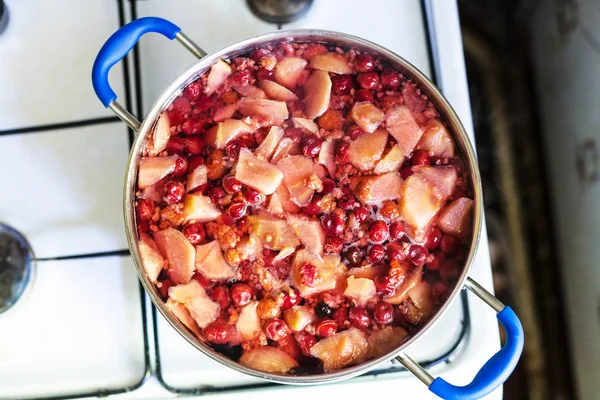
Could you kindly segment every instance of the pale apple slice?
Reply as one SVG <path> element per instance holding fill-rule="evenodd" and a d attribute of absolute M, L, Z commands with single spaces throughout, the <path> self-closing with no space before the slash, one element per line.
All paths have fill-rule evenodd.
<path fill-rule="evenodd" d="M 156 203 L 160 203 L 163 201 L 164 193 L 164 185 L 168 182 L 169 178 L 168 176 L 149 186 L 142 190 L 140 198 L 142 198 L 151 200 Z"/>
<path fill-rule="evenodd" d="M 234 104 L 226 104 L 223 106 L 216 109 L 213 116 L 213 121 L 216 122 L 222 122 L 229 119 L 234 115 L 237 110 L 237 103 L 232 103 Z"/>
<path fill-rule="evenodd" d="M 384 201 L 397 199 L 401 197 L 403 182 L 398 172 L 390 172 L 383 175 L 371 176 L 361 178 L 355 190 L 356 197 L 364 204 L 376 204 Z"/>
<path fill-rule="evenodd" d="M 376 288 L 373 280 L 366 278 L 356 278 L 353 276 L 349 276 L 347 279 L 347 285 L 343 295 L 350 298 L 358 305 L 363 305 L 376 294 Z"/>
<path fill-rule="evenodd" d="M 302 58 L 296 57 L 287 57 L 277 63 L 275 67 L 275 80 L 280 84 L 291 90 L 295 89 L 297 85 L 297 82 L 308 62 Z"/>
<path fill-rule="evenodd" d="M 421 177 L 433 185 L 435 193 L 441 200 L 443 203 L 452 194 L 456 186 L 457 172 L 455 168 L 448 166 L 437 167 L 431 166 L 414 166 L 412 168 L 413 174 Z"/>
<path fill-rule="evenodd" d="M 381 129 L 374 132 L 361 135 L 355 140 L 350 143 L 348 150 L 348 157 L 351 164 L 355 167 L 362 171 L 367 171 L 373 169 L 377 163 L 381 158 L 388 140 L 388 133 L 385 129 Z"/>
<path fill-rule="evenodd" d="M 282 207 L 285 212 L 293 213 L 297 213 L 300 211 L 300 207 L 299 207 L 291 200 L 289 191 L 285 185 L 280 185 L 275 193 L 280 201 Z"/>
<path fill-rule="evenodd" d="M 167 111 L 162 112 L 153 131 L 151 140 L 147 143 L 152 145 L 150 146 L 147 145 L 148 155 L 151 156 L 156 156 L 165 149 L 170 138 L 171 134 L 171 130 L 169 117 Z"/>
<path fill-rule="evenodd" d="M 175 155 L 164 157 L 142 157 L 139 163 L 138 178 L 138 188 L 143 189 L 149 187 L 162 179 L 175 170 L 176 161 L 179 156 Z"/>
<path fill-rule="evenodd" d="M 409 233 L 412 238 L 418 241 L 423 241 L 426 230 L 433 218 L 442 206 L 442 202 L 433 185 L 418 175 L 413 174 L 407 178 L 402 187 L 402 192 L 401 199 L 399 203 L 401 216 L 404 222 L 409 225 L 410 229 Z"/>
<path fill-rule="evenodd" d="M 270 213 L 274 215 L 280 216 L 284 213 L 284 209 L 282 204 L 277 193 L 278 192 L 276 192 L 272 194 L 268 200 L 268 204 L 267 211 Z"/>
<path fill-rule="evenodd" d="M 287 214 L 287 220 L 291 228 L 295 233 L 307 249 L 317 255 L 322 255 L 323 253 L 325 242 L 325 233 L 319 221 L 315 219 L 309 219 L 309 217 L 292 214 Z"/>
<path fill-rule="evenodd" d="M 359 102 L 355 103 L 351 111 L 351 116 L 354 121 L 360 128 L 366 132 L 374 132 L 379 126 L 383 122 L 385 115 L 381 110 L 374 106 L 371 102 L 366 101 L 364 102 Z"/>
<path fill-rule="evenodd" d="M 270 98 L 274 100 L 282 101 L 286 101 L 297 100 L 298 98 L 295 94 L 285 87 L 273 81 L 269 80 L 260 80 L 259 84 L 263 92 Z"/>
<path fill-rule="evenodd" d="M 235 84 L 231 87 L 242 96 L 246 98 L 253 99 L 267 99 L 267 94 L 261 89 L 255 86 L 251 85 L 245 85 Z"/>
<path fill-rule="evenodd" d="M 279 373 L 283 374 L 288 372 L 299 365 L 295 359 L 282 350 L 271 346 L 264 346 L 249 350 L 243 353 L 239 360 L 242 365 L 258 370 L 273 373 Z"/>
<path fill-rule="evenodd" d="M 408 333 L 403 327 L 387 326 L 379 330 L 374 331 L 367 339 L 369 346 L 369 353 L 368 358 L 376 358 L 397 349 L 408 336 Z"/>
<path fill-rule="evenodd" d="M 465 197 L 460 198 L 455 200 L 446 207 L 440 214 L 437 224 L 440 229 L 445 233 L 460 238 L 465 238 L 471 231 L 472 212 L 473 206 L 473 200 Z"/>
<path fill-rule="evenodd" d="M 280 261 L 284 260 L 295 252 L 295 248 L 291 247 L 289 247 L 281 250 L 273 259 L 272 263 L 274 264 Z"/>
<path fill-rule="evenodd" d="M 335 177 L 337 165 L 335 161 L 335 153 L 337 145 L 337 140 L 331 138 L 327 138 L 322 144 L 318 157 L 318 162 L 326 167 L 328 172 L 331 177 Z"/>
<path fill-rule="evenodd" d="M 296 305 L 291 308 L 284 311 L 283 316 L 284 320 L 292 330 L 297 331 L 301 331 L 307 326 L 315 321 L 317 317 L 314 313 L 313 309 L 307 305 Z"/>
<path fill-rule="evenodd" d="M 409 156 L 423 135 L 423 130 L 416 122 L 409 109 L 405 106 L 398 106 L 387 111 L 386 116 L 386 127 L 388 131 L 402 148 L 404 156 Z"/>
<path fill-rule="evenodd" d="M 304 86 L 305 96 L 304 100 L 305 108 L 305 114 L 308 118 L 313 120 L 323 114 L 329 106 L 331 94 L 332 83 L 328 73 L 324 71 L 314 70 L 308 78 Z"/>
<path fill-rule="evenodd" d="M 388 297 L 384 297 L 383 301 L 393 304 L 400 304 L 409 297 L 409 292 L 423 281 L 422 278 L 423 268 L 424 267 L 420 266 L 415 268 L 405 277 L 401 284 L 397 287 L 395 291 L 392 295 Z"/>
<path fill-rule="evenodd" d="M 299 290 L 300 294 L 304 297 L 330 290 L 337 288 L 343 287 L 345 280 L 345 270 L 343 264 L 340 264 L 340 257 L 337 255 L 328 255 L 320 257 L 306 249 L 303 249 L 296 252 L 293 263 L 291 274 L 291 279 L 294 286 Z M 316 266 L 316 277 L 312 284 L 308 284 L 303 280 L 302 271 L 303 264 L 310 264 Z"/>
<path fill-rule="evenodd" d="M 301 129 L 303 129 L 313 134 L 318 137 L 320 137 L 319 128 L 317 124 L 313 121 L 309 119 L 305 118 L 297 117 L 293 117 L 292 120 L 294 127 Z"/>
<path fill-rule="evenodd" d="M 242 308 L 239 315 L 236 325 L 236 329 L 241 335 L 245 340 L 252 340 L 258 337 L 261 331 L 261 326 L 260 319 L 257 312 L 258 301 L 253 301 Z"/>
<path fill-rule="evenodd" d="M 207 130 L 204 136 L 206 144 L 221 150 L 232 140 L 246 133 L 253 133 L 257 128 L 239 120 L 231 119 L 227 119 Z"/>
<path fill-rule="evenodd" d="M 432 314 L 435 308 L 435 302 L 431 290 L 431 286 L 427 282 L 423 281 L 418 284 L 409 290 L 408 295 L 415 306 L 422 312 L 424 317 L 427 317 Z"/>
<path fill-rule="evenodd" d="M 236 246 L 236 250 L 237 250 L 242 260 L 248 260 L 253 261 L 262 253 L 263 247 L 261 240 L 253 234 L 249 236 L 245 236 L 240 240 Z"/>
<path fill-rule="evenodd" d="M 242 148 L 239 153 L 238 162 L 236 166 L 235 179 L 242 183 L 263 193 L 268 195 L 274 193 L 282 181 L 284 175 L 276 166 L 264 160 L 257 158 L 251 151 L 246 148 Z"/>
<path fill-rule="evenodd" d="M 405 158 L 402 148 L 396 143 L 389 151 L 377 164 L 373 171 L 376 174 L 381 174 L 385 173 L 399 170 L 403 163 Z"/>
<path fill-rule="evenodd" d="M 352 74 L 352 69 L 349 65 L 347 60 L 341 55 L 337 53 L 333 52 L 327 52 L 329 53 L 320 54 L 313 56 L 310 60 L 309 66 L 315 69 L 320 70 L 337 74 Z"/>
<path fill-rule="evenodd" d="M 314 192 L 310 185 L 311 178 L 314 173 L 314 163 L 312 159 L 298 155 L 285 157 L 277 163 L 277 166 L 283 174 L 283 182 L 289 191 L 292 201 L 298 206 L 303 207 L 307 205 Z"/>
<path fill-rule="evenodd" d="M 291 138 L 287 137 L 283 137 L 275 149 L 271 159 L 271 163 L 276 164 L 282 159 L 286 156 L 292 152 L 292 151 L 298 144 L 294 143 Z"/>
<path fill-rule="evenodd" d="M 165 266 L 165 260 L 156 243 L 148 234 L 142 232 L 140 235 L 138 248 L 143 266 L 149 279 L 153 282 L 156 282 L 159 275 Z"/>
<path fill-rule="evenodd" d="M 165 257 L 169 264 L 166 273 L 172 281 L 178 284 L 184 284 L 190 281 L 194 273 L 195 253 L 195 249 L 183 234 L 178 230 L 171 228 L 159 231 L 154 234 L 154 239 L 160 251 Z"/>
<path fill-rule="evenodd" d="M 193 190 L 206 183 L 207 183 L 207 175 L 208 171 L 206 165 L 200 165 L 194 169 L 189 175 L 188 173 L 186 188 L 186 192 L 189 192 Z"/>
<path fill-rule="evenodd" d="M 301 244 L 299 240 L 287 222 L 287 221 L 265 213 L 260 213 L 248 216 L 249 221 L 252 226 L 252 233 L 259 239 L 265 247 L 275 250 L 280 250 L 291 247 L 297 247 Z"/>
<path fill-rule="evenodd" d="M 262 99 L 250 99 L 244 98 L 238 101 L 238 110 L 242 115 L 251 116 L 256 116 L 266 118 L 272 120 L 275 125 L 279 125 L 290 116 L 285 102 Z"/>
<path fill-rule="evenodd" d="M 208 95 L 210 95 L 216 91 L 227 79 L 231 73 L 231 66 L 221 59 L 212 66 L 208 75 L 207 82 L 204 92 Z"/>
<path fill-rule="evenodd" d="M 206 277 L 213 280 L 226 280 L 236 278 L 236 271 L 224 259 L 218 240 L 214 240 L 206 244 L 196 246 L 196 252 L 195 267 L 197 271 L 201 273 Z"/>
<path fill-rule="evenodd" d="M 217 319 L 219 311 L 219 305 L 208 297 L 204 289 L 197 280 L 192 280 L 188 283 L 170 287 L 168 290 L 169 298 L 184 305 L 201 330 Z"/>
<path fill-rule="evenodd" d="M 270 160 L 274 153 L 279 143 L 284 135 L 284 130 L 280 127 L 276 126 L 272 126 L 269 131 L 267 135 L 256 150 L 255 149 L 255 154 L 258 158 L 266 160 Z"/>
<path fill-rule="evenodd" d="M 222 214 L 219 210 L 212 202 L 210 198 L 199 193 L 191 193 L 184 196 L 184 206 L 183 210 L 184 216 L 184 221 L 186 222 L 194 220 L 195 221 L 201 223 L 212 221 L 218 218 Z"/>
<path fill-rule="evenodd" d="M 202 336 L 199 328 L 196 322 L 192 317 L 186 307 L 182 304 L 170 298 L 165 303 L 166 308 L 186 326 L 197 337 L 201 338 Z"/>
<path fill-rule="evenodd" d="M 378 276 L 387 274 L 387 267 L 383 264 L 373 265 L 369 265 L 371 264 L 360 267 L 355 267 L 348 270 L 348 275 L 354 276 L 356 278 L 365 278 L 373 280 Z"/>
<path fill-rule="evenodd" d="M 426 129 L 415 148 L 418 150 L 423 150 L 429 153 L 435 157 L 443 158 L 447 157 L 450 158 L 454 156 L 455 148 L 453 139 L 452 137 L 442 122 L 436 119 L 434 119 L 429 121 Z"/>
<path fill-rule="evenodd" d="M 323 367 L 326 372 L 339 369 L 362 361 L 367 357 L 369 348 L 366 336 L 362 331 L 353 327 L 347 330 L 337 333 L 318 342 L 310 348 L 310 354 L 314 357 L 319 358 L 323 363 Z"/>

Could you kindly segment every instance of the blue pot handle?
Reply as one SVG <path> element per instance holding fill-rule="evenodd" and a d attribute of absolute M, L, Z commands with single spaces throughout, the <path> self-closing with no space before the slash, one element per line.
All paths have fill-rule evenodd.
<path fill-rule="evenodd" d="M 448 400 L 474 400 L 482 398 L 504 383 L 511 374 L 519 361 L 524 345 L 524 333 L 520 320 L 511 308 L 503 304 L 472 279 L 468 277 L 465 286 L 472 291 L 498 312 L 497 317 L 505 330 L 506 338 L 504 346 L 485 363 L 470 383 L 464 386 L 456 386 L 451 384 L 439 377 L 435 379 L 417 363 L 405 354 L 399 355 L 397 359 L 408 369 L 420 379 L 429 386 L 429 390 L 441 398 Z"/>

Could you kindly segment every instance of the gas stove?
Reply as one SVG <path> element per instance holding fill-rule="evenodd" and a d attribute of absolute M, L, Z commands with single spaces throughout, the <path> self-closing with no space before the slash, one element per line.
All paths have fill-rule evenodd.
<path fill-rule="evenodd" d="M 97 51 L 112 32 L 134 18 L 153 15 L 172 20 L 209 53 L 244 37 L 279 29 L 318 28 L 346 32 L 372 40 L 402 55 L 434 80 L 454 106 L 472 138 L 472 126 L 456 3 L 439 0 L 376 0 L 367 7 L 361 0 L 293 1 L 307 6 L 279 19 L 260 20 L 267 13 L 256 0 L 251 8 L 245 1 L 173 0 L 116 1 L 92 0 L 85 2 L 32 0 L 28 2 L 5 1 L 10 18 L 0 36 L 0 58 L 11 61 L 0 63 L 0 109 L 4 110 L 0 119 L 0 183 L 6 190 L 0 198 L 0 220 L 24 248 L 33 252 L 26 257 L 8 257 L 0 250 L 0 269 L 19 263 L 30 274 L 10 286 L 0 270 L 0 344 L 0 399 L 55 399 L 103 397 L 152 399 L 211 394 L 227 397 L 263 398 L 297 395 L 299 388 L 274 385 L 240 374 L 210 360 L 181 338 L 154 309 L 140 287 L 127 248 L 122 219 L 122 185 L 132 132 L 97 101 L 88 76 Z M 407 353 L 437 374 L 454 383 L 466 383 L 499 346 L 496 315 L 481 302 L 464 293 L 448 311 Z M 156 35 L 143 38 L 135 54 L 111 72 L 111 83 L 124 103 L 140 119 L 170 81 L 195 61 L 185 49 Z M 370 394 L 374 390 L 393 390 L 407 398 L 430 398 L 426 387 L 398 364 L 388 363 L 368 374 L 345 383 L 301 388 L 303 396 Z M 485 232 L 471 276 L 490 289 L 491 273 Z M 488 397 L 501 399 L 501 389 Z"/>

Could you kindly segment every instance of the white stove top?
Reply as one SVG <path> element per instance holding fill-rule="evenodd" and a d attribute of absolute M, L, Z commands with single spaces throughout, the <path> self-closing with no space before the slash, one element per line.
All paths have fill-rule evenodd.
<path fill-rule="evenodd" d="M 94 0 L 83 3 L 64 0 L 22 2 L 6 0 L 11 22 L 0 38 L 0 58 L 11 62 L 0 62 L 0 109 L 5 111 L 0 119 L 0 185 L 6 189 L 0 199 L 0 220 L 22 232 L 31 243 L 38 259 L 36 276 L 26 297 L 0 318 L 0 388 L 0 399 L 77 397 L 96 392 L 123 392 L 114 398 L 158 399 L 205 392 L 224 397 L 269 398 L 302 390 L 302 395 L 348 394 L 356 396 L 358 390 L 392 390 L 406 398 L 434 398 L 422 383 L 392 363 L 379 367 L 378 372 L 346 383 L 306 388 L 277 386 L 266 391 L 261 381 L 230 370 L 208 359 L 177 335 L 161 316 L 153 314 L 147 298 L 143 297 L 127 251 L 121 212 L 122 185 L 129 144 L 127 128 L 103 108 L 93 93 L 89 76 L 95 54 L 109 35 L 120 26 L 120 15 L 129 22 L 134 8 L 137 16 L 156 15 L 172 20 L 209 53 L 242 38 L 279 28 L 254 18 L 243 0 L 146 0 L 138 2 Z M 456 4 L 443 0 L 419 1 L 373 0 L 366 5 L 362 0 L 316 0 L 307 17 L 282 28 L 318 28 L 341 31 L 364 37 L 396 51 L 430 76 L 435 69 L 438 82 L 471 133 L 469 104 Z M 497 325 L 493 311 L 475 299 L 462 297 L 407 353 L 422 363 L 433 364 L 432 373 L 458 384 L 466 383 L 499 346 Z M 185 48 L 152 34 L 140 41 L 141 107 L 146 111 L 168 83 L 194 61 Z M 484 236 L 471 276 L 487 287 L 492 287 L 487 240 Z M 122 66 L 111 70 L 111 83 L 125 105 L 126 94 Z M 134 83 L 135 65 L 130 65 L 128 79 Z M 436 57 L 430 62 L 429 44 Z M 501 389 L 489 397 L 501 398 Z"/>

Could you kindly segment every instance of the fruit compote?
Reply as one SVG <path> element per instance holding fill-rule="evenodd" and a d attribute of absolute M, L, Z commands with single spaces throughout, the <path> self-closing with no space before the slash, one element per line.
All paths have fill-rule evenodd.
<path fill-rule="evenodd" d="M 428 320 L 449 295 L 464 267 L 471 236 L 473 197 L 469 178 L 451 135 L 433 104 L 409 78 L 375 55 L 320 44 L 286 43 L 252 50 L 246 55 L 219 61 L 183 91 L 161 115 L 146 142 L 137 180 L 136 215 L 140 255 L 148 276 L 155 283 L 167 307 L 196 337 L 246 366 L 274 373 L 316 373 L 343 368 L 392 351 Z"/>

